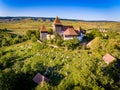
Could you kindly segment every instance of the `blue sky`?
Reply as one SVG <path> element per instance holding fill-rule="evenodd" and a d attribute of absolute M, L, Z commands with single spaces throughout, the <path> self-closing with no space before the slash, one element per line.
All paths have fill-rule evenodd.
<path fill-rule="evenodd" d="M 29 16 L 46 17 L 54 17 L 59 16 L 61 18 L 75 19 L 90 20 L 107 20 L 120 21 L 120 0 L 0 0 L 0 16 Z"/>

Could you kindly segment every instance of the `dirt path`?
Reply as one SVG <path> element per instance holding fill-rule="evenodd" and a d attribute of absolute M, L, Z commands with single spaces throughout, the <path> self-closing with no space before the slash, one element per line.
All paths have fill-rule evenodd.
<path fill-rule="evenodd" d="M 58 46 L 57 45 L 49 44 L 45 44 L 47 45 L 54 48 L 58 48 Z M 38 43 L 44 44 L 46 43 L 41 42 L 43 41 L 37 40 Z"/>

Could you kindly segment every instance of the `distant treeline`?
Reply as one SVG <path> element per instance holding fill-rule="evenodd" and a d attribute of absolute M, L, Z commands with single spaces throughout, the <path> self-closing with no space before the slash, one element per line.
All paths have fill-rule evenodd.
<path fill-rule="evenodd" d="M 8 21 L 15 20 L 21 20 L 30 18 L 31 19 L 37 21 L 39 19 L 43 19 L 41 20 L 46 21 L 48 18 L 51 22 L 52 21 L 56 18 L 41 17 L 0 17 L 1 20 L 10 20 Z M 80 21 L 82 20 L 69 19 L 62 19 L 60 20 L 71 21 Z"/>
<path fill-rule="evenodd" d="M 0 17 L 0 21 L 5 21 L 3 20 L 7 21 L 6 20 L 8 21 L 21 20 L 29 18 L 36 21 L 40 19 L 43 19 L 41 20 L 45 21 L 49 19 L 51 22 L 56 18 L 50 17 L 14 17 L 9 16 L 5 17 Z M 69 21 L 76 21 L 89 22 L 115 22 L 113 21 L 109 21 L 101 20 L 95 21 L 97 20 L 86 20 L 72 19 L 62 19 L 60 20 Z"/>

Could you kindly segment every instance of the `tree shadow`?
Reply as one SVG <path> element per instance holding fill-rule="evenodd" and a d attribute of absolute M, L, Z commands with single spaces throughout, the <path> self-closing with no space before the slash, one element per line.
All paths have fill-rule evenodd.
<path fill-rule="evenodd" d="M 16 61 L 21 61 L 19 62 L 26 60 L 26 59 L 31 57 L 34 55 L 30 55 L 22 57 L 15 55 L 17 56 L 13 55 L 15 56 L 12 56 L 8 58 L 6 58 L 6 66 L 2 69 L 0 70 L 5 70 L 7 68 L 11 69 L 11 71 L 6 73 L 6 71 L 3 77 L 1 78 L 5 79 L 2 81 L 4 82 L 3 86 L 6 85 L 10 87 L 4 87 L 3 90 L 4 90 L 4 88 L 11 90 L 31 90 L 35 89 L 35 88 L 38 84 L 37 85 L 34 81 L 33 83 L 33 77 L 38 73 L 42 74 L 43 75 L 51 81 L 48 84 L 52 86 L 57 86 L 65 76 L 59 73 L 60 69 L 61 71 L 62 65 L 56 65 L 52 67 L 49 67 L 42 64 L 44 63 L 38 63 L 37 66 L 34 67 L 37 69 L 33 69 L 25 67 L 23 68 L 29 69 L 26 72 L 22 71 L 19 69 L 15 69 L 15 70 L 12 68 L 10 67 L 12 66 L 16 63 L 18 62 Z M 8 52 L 4 52 L 5 55 Z M 11 51 L 9 52 L 13 52 L 15 51 Z"/>
<path fill-rule="evenodd" d="M 27 59 L 28 58 L 30 58 L 34 55 L 29 55 L 24 57 L 20 57 L 19 56 L 18 61 L 23 61 Z"/>
<path fill-rule="evenodd" d="M 9 68 L 14 65 L 16 61 L 23 61 L 27 59 L 28 58 L 32 57 L 34 55 L 30 55 L 23 57 L 17 55 L 13 55 L 15 56 L 6 57 L 2 59 L 2 63 L 0 63 L 0 67 L 2 70 L 6 68 L 6 67 Z M 4 55 L 9 52 L 14 52 L 14 50 L 12 51 L 7 51 L 2 54 Z"/>
<path fill-rule="evenodd" d="M 16 78 L 15 84 L 12 90 L 31 90 L 35 89 L 35 87 L 39 84 L 37 84 L 32 80 L 34 76 L 38 73 L 40 73 L 46 77 L 46 78 L 50 79 L 50 82 L 47 84 L 54 86 L 58 85 L 60 82 L 64 77 L 64 75 L 60 74 L 59 73 L 57 70 L 61 69 L 57 67 L 59 66 L 47 67 L 42 65 L 42 66 L 39 67 L 43 69 L 36 71 L 31 71 L 26 73 L 20 72 L 22 73 L 15 74 L 15 78 Z M 44 73 L 47 72 L 46 74 Z"/>
<path fill-rule="evenodd" d="M 120 60 L 118 58 L 117 60 L 111 63 L 107 66 L 102 69 L 104 70 L 102 70 L 104 75 L 107 76 L 113 80 L 114 80 L 114 84 L 118 85 L 116 84 L 120 85 L 118 84 L 120 81 Z M 107 89 L 112 89 L 112 87 L 109 83 L 105 86 L 103 86 Z"/>
<path fill-rule="evenodd" d="M 0 29 L 1 32 L 5 32 L 9 33 L 13 31 L 11 30 L 9 30 L 5 28 L 4 29 Z"/>
<path fill-rule="evenodd" d="M 26 72 L 28 73 L 21 73 L 15 74 L 15 79 L 16 77 L 15 84 L 12 90 L 32 90 L 37 86 L 32 80 L 32 79 L 34 76 L 34 72 L 35 74 L 34 70 L 32 73 Z"/>

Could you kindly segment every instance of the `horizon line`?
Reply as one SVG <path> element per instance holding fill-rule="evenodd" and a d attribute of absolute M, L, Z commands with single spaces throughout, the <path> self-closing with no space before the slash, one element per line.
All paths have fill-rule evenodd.
<path fill-rule="evenodd" d="M 120 21 L 112 20 L 99 20 L 101 19 L 97 20 L 93 20 L 83 19 L 69 18 L 61 18 L 58 16 L 61 20 L 62 19 L 73 20 L 80 21 L 78 20 L 83 21 L 101 21 L 105 22 L 103 21 L 110 22 L 120 22 Z M 0 16 L 1 17 L 30 17 L 43 18 L 56 18 L 57 16 L 55 17 L 51 17 L 45 16 L 47 17 L 43 16 L 26 16 L 22 15 L 24 16 Z"/>

